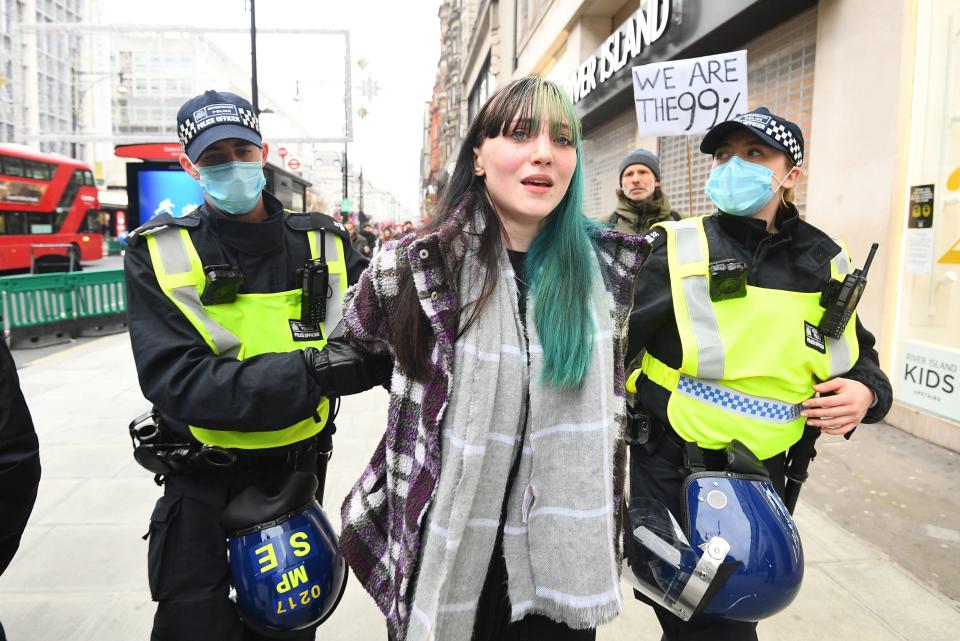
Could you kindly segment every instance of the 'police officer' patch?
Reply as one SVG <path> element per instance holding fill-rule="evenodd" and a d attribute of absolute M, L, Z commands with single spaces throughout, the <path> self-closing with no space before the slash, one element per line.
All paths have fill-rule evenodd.
<path fill-rule="evenodd" d="M 314 341 L 322 339 L 322 334 L 318 326 L 314 324 L 303 323 L 297 320 L 290 319 L 289 321 L 293 340 L 298 342 L 303 341 Z"/>
<path fill-rule="evenodd" d="M 804 323 L 805 331 L 805 341 L 807 346 L 823 354 L 826 354 L 826 347 L 823 335 L 817 327 L 805 321 Z"/>

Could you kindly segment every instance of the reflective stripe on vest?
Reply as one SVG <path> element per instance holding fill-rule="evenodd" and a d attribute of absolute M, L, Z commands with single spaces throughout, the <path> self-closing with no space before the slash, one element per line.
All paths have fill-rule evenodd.
<path fill-rule="evenodd" d="M 677 393 L 709 403 L 723 410 L 748 418 L 760 418 L 777 423 L 788 423 L 799 417 L 803 404 L 789 404 L 772 399 L 748 395 L 724 386 L 717 382 L 680 375 L 677 387 Z"/>
<path fill-rule="evenodd" d="M 339 323 L 343 316 L 343 297 L 348 287 L 344 245 L 335 233 L 321 233 L 311 230 L 307 232 L 311 251 L 311 258 L 324 258 L 328 265 L 329 277 L 329 293 L 327 298 L 325 327 L 332 329 Z"/>
<path fill-rule="evenodd" d="M 646 352 L 640 369 L 651 381 L 672 392 L 667 407 L 668 420 L 680 436 L 710 449 L 721 448 L 737 437 L 763 459 L 783 451 L 798 438 L 805 420 L 800 416 L 801 403 L 813 394 L 813 383 L 847 373 L 858 355 L 854 317 L 840 340 L 825 339 L 815 331 L 824 311 L 819 305 L 819 294 L 747 286 L 747 297 L 713 302 L 709 292 L 709 246 L 701 217 L 660 225 L 667 230 L 667 248 L 674 313 L 683 353 L 679 370 L 668 366 Z M 831 277 L 840 280 L 849 270 L 850 260 L 844 249 L 831 260 Z M 639 372 L 632 372 L 626 388 L 634 393 Z"/>
<path fill-rule="evenodd" d="M 675 224 L 675 260 L 670 263 L 671 273 L 676 273 L 681 280 L 683 289 L 684 308 L 691 333 L 687 334 L 687 343 L 693 341 L 689 349 L 684 345 L 684 358 L 683 369 L 698 377 L 710 379 L 722 378 L 724 367 L 724 355 L 723 344 L 709 294 L 708 269 L 709 252 L 706 237 L 693 219 L 686 219 Z"/>
<path fill-rule="evenodd" d="M 828 346 L 828 351 L 830 358 L 830 378 L 840 376 L 850 371 L 854 364 L 848 341 L 845 336 L 838 339 L 824 337 Z M 831 259 L 831 279 L 842 281 L 851 271 L 849 256 L 845 242 L 834 239 L 841 246 L 841 251 Z M 855 316 L 849 320 L 854 327 L 857 321 Z"/>
<path fill-rule="evenodd" d="M 200 301 L 200 293 L 207 282 L 202 263 L 187 229 L 170 227 L 146 236 L 154 271 L 161 289 L 176 305 L 198 332 L 214 354 L 242 360 L 263 353 L 292 351 L 311 346 L 322 349 L 326 342 L 327 329 L 342 318 L 342 299 L 347 287 L 345 248 L 337 235 L 330 233 L 307 232 L 311 258 L 325 258 L 328 266 L 329 286 L 327 302 L 327 322 L 320 325 L 320 338 L 305 338 L 294 336 L 289 321 L 298 319 L 300 314 L 301 290 L 260 294 L 239 294 L 234 303 L 204 307 Z M 200 427 L 189 425 L 191 433 L 202 443 L 240 449 L 262 449 L 292 444 L 311 437 L 323 429 L 329 415 L 329 400 L 324 398 L 311 416 L 293 425 L 259 432 L 235 432 L 220 426 Z"/>
<path fill-rule="evenodd" d="M 180 228 L 169 228 L 158 233 L 148 236 L 148 245 L 152 242 L 156 243 L 165 276 L 172 286 L 167 294 L 192 313 L 188 317 L 195 326 L 199 322 L 202 326 L 202 335 L 216 355 L 236 357 L 242 342 L 235 335 L 217 323 L 206 313 L 200 300 L 200 293 L 197 288 L 197 276 L 194 272 L 192 265 L 199 260 L 187 230 Z M 196 256 L 196 261 L 192 260 L 188 252 Z M 174 229 L 179 233 L 172 233 Z"/>

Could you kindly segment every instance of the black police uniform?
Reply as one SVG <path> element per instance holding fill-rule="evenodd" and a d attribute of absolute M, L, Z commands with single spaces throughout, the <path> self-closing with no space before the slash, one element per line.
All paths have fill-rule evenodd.
<path fill-rule="evenodd" d="M 140 383 L 145 397 L 158 408 L 164 429 L 177 439 L 194 442 L 186 425 L 221 425 L 233 431 L 261 431 L 295 423 L 313 414 L 323 395 L 299 351 L 263 354 L 243 360 L 216 356 L 183 314 L 161 290 L 154 273 L 146 242 L 135 232 L 125 258 L 130 334 Z M 230 580 L 224 532 L 218 519 L 224 506 L 245 487 L 284 476 L 295 461 L 298 469 L 316 471 L 316 452 L 304 454 L 303 448 L 291 447 L 241 452 L 237 465 L 225 470 L 196 472 L 167 476 L 164 493 L 152 513 L 149 534 L 148 572 L 151 594 L 158 603 L 152 640 L 171 639 L 261 639 L 241 623 L 228 594 Z M 239 293 L 273 293 L 301 288 L 297 272 L 311 257 L 306 230 L 323 228 L 342 237 L 350 285 L 356 282 L 369 261 L 352 250 L 345 229 L 324 215 L 284 213 L 281 203 L 269 193 L 262 192 L 268 218 L 260 223 L 239 222 L 214 212 L 205 204 L 184 218 L 157 217 L 138 231 L 165 224 L 186 227 L 204 265 L 230 264 L 244 275 Z M 313 630 L 296 638 L 314 639 Z"/>
<path fill-rule="evenodd" d="M 36 500 L 41 471 L 37 437 L 31 417 L 20 387 L 15 363 L 5 342 L 0 337 L 0 576 L 12 560 L 19 546 L 21 537 Z"/>
<path fill-rule="evenodd" d="M 776 218 L 777 234 L 768 233 L 765 221 L 717 213 L 704 219 L 704 228 L 708 241 L 710 260 L 737 259 L 748 265 L 748 282 L 752 286 L 809 293 L 822 291 L 831 278 L 830 261 L 841 248 L 823 232 L 801 220 L 794 205 L 781 205 Z M 632 497 L 647 496 L 665 504 L 677 518 L 681 513 L 681 486 L 683 481 L 681 439 L 670 426 L 667 416 L 668 391 L 641 375 L 637 388 L 636 401 L 653 423 L 649 442 L 645 446 L 631 445 L 630 488 Z M 682 349 L 674 314 L 665 241 L 667 236 L 662 231 L 655 235 L 653 249 L 636 282 L 634 304 L 630 320 L 627 356 L 628 363 L 643 349 L 670 367 L 679 369 L 682 359 Z M 864 424 L 881 421 L 892 405 L 892 387 L 880 367 L 874 336 L 857 319 L 856 330 L 860 354 L 853 368 L 843 377 L 861 382 L 874 392 L 877 401 L 864 417 Z M 657 605 L 655 609 L 668 641 L 692 641 L 701 639 L 742 641 L 756 638 L 756 624 L 693 619 L 686 623 Z M 774 485 L 782 496 L 784 488 L 784 454 L 764 461 Z M 725 460 L 721 453 L 704 451 L 705 464 L 711 469 L 722 469 Z"/>

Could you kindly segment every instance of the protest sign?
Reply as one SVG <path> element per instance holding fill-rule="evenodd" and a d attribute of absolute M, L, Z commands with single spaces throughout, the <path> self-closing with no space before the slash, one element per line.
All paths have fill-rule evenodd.
<path fill-rule="evenodd" d="M 716 55 L 649 64 L 632 68 L 633 81 L 639 132 L 641 136 L 659 136 L 704 133 L 718 123 L 735 117 L 747 111 L 748 98 L 746 50 Z"/>

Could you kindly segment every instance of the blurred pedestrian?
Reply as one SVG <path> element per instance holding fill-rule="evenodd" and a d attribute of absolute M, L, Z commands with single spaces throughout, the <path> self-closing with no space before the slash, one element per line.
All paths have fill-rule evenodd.
<path fill-rule="evenodd" d="M 365 222 L 358 233 L 364 237 L 370 250 L 372 256 L 372 249 L 376 246 L 377 236 L 370 222 Z"/>
<path fill-rule="evenodd" d="M 368 258 L 372 252 L 367 241 L 366 237 L 358 233 L 354 222 L 348 222 L 345 226 L 349 235 L 351 245 L 355 251 Z"/>
<path fill-rule="evenodd" d="M 387 225 L 382 228 L 382 229 L 379 237 L 375 246 L 373 254 L 376 255 L 385 244 L 389 242 L 393 239 L 393 231 L 391 226 Z"/>
<path fill-rule="evenodd" d="M 623 350 L 632 283 L 641 261 L 642 238 L 609 232 L 582 215 L 581 127 L 571 101 L 558 85 L 530 76 L 511 83 L 489 99 L 472 122 L 434 221 L 381 250 L 347 299 L 345 335 L 359 347 L 396 356 L 386 434 L 364 474 L 344 502 L 342 548 L 357 577 L 385 613 L 391 639 L 457 641 L 514 639 L 589 640 L 621 610 L 619 537 L 625 454 L 620 435 L 624 417 Z"/>
<path fill-rule="evenodd" d="M 656 223 L 671 220 L 680 220 L 679 214 L 671 209 L 669 200 L 662 190 L 660 161 L 656 154 L 646 149 L 638 148 L 626 156 L 621 162 L 619 168 L 619 179 L 616 191 L 618 203 L 608 222 L 611 228 L 624 233 L 644 235 Z"/>

